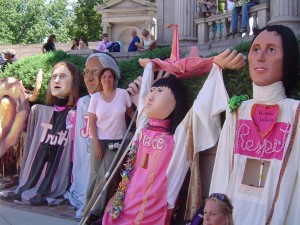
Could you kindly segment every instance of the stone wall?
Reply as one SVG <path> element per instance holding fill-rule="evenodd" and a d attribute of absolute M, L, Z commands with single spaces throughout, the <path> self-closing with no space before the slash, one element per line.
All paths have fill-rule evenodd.
<path fill-rule="evenodd" d="M 31 56 L 35 54 L 40 54 L 41 52 L 41 48 L 42 44 L 29 44 L 25 45 L 0 45 L 0 50 L 1 52 L 6 49 L 10 48 L 15 50 L 17 59 L 21 59 L 22 58 Z M 97 49 L 98 42 L 90 42 L 89 45 L 90 49 L 74 50 L 70 50 L 71 46 L 71 43 L 56 43 L 56 47 L 58 50 L 62 50 L 68 52 L 73 55 L 78 55 L 84 57 L 86 57 L 93 53 L 98 52 L 96 49 Z M 110 54 L 114 56 L 117 61 L 129 60 L 141 54 L 140 52 L 127 52 L 127 48 L 123 48 L 126 49 L 122 52 L 111 52 Z"/>
<path fill-rule="evenodd" d="M 0 50 L 1 52 L 6 49 L 13 49 L 16 51 L 16 55 L 17 59 L 18 59 L 31 56 L 35 54 L 41 53 L 41 47 L 44 45 L 42 44 L 21 44 L 17 45 L 0 45 Z M 56 49 L 66 51 L 70 51 L 72 44 L 73 43 L 56 43 Z M 92 49 L 96 49 L 98 44 L 98 42 L 89 42 L 89 47 Z"/>
<path fill-rule="evenodd" d="M 175 7 L 174 0 L 158 0 L 156 1 L 157 7 L 157 39 L 158 45 L 164 45 L 169 44 L 172 42 L 173 34 L 173 29 L 166 29 L 167 24 L 171 24 L 175 23 Z"/>
<path fill-rule="evenodd" d="M 117 61 L 126 61 L 132 59 L 132 58 L 137 56 L 141 54 L 141 52 L 110 52 L 110 53 L 116 60 Z M 69 53 L 69 54 L 76 55 L 83 57 L 88 57 L 90 54 L 98 52 L 97 50 L 93 49 L 83 49 L 81 50 L 71 50 Z"/>

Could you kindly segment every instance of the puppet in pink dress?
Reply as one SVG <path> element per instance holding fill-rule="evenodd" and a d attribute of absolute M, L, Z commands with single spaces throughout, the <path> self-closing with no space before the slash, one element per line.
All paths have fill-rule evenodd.
<path fill-rule="evenodd" d="M 102 224 L 116 224 L 120 225 L 131 224 L 149 225 L 170 224 L 171 218 L 177 197 L 187 172 L 192 163 L 188 156 L 189 152 L 189 146 L 194 146 L 192 155 L 204 150 L 215 145 L 221 128 L 218 115 L 226 108 L 228 99 L 219 66 L 214 65 L 210 74 L 188 114 L 183 109 L 186 104 L 182 90 L 176 78 L 164 78 L 156 81 L 152 87 L 153 79 L 153 63 L 149 62 L 145 67 L 138 106 L 137 131 L 135 137 L 135 143 L 128 154 L 128 160 L 122 175 L 122 180 L 116 193 L 107 206 L 102 222 Z M 198 138 L 188 137 L 192 133 L 205 137 L 203 140 Z M 207 95 L 212 98 L 202 98 Z"/>
<path fill-rule="evenodd" d="M 228 96 L 224 85 L 220 67 L 225 67 L 233 62 L 237 68 L 242 66 L 244 59 L 235 53 L 229 55 L 230 51 L 226 51 L 211 60 L 210 73 L 194 104 L 187 114 L 185 110 L 186 102 L 183 89 L 176 78 L 166 78 L 158 79 L 153 85 L 154 77 L 154 71 L 162 68 L 153 60 L 145 60 L 145 67 L 139 95 L 138 108 L 137 128 L 134 145 L 128 154 L 128 160 L 124 167 L 122 178 L 117 191 L 107 206 L 102 222 L 105 225 L 111 224 L 122 225 L 138 224 L 143 225 L 155 225 L 170 224 L 171 218 L 177 197 L 187 172 L 194 162 L 188 156 L 212 147 L 216 144 L 221 129 L 219 113 L 225 110 L 228 102 Z M 187 69 L 187 74 L 179 71 L 177 76 L 189 77 L 190 73 Z M 194 138 L 191 134 L 203 135 L 204 139 Z M 213 61 L 217 63 L 213 65 Z"/>

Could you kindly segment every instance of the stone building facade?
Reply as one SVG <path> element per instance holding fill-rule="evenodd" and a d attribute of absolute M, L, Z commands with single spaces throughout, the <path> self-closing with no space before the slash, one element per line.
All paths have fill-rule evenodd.
<path fill-rule="evenodd" d="M 124 45 L 124 50 L 127 51 L 128 45 L 132 39 L 130 32 L 133 27 L 137 30 L 137 35 L 141 37 L 141 33 L 140 31 L 143 27 L 147 29 L 156 37 L 157 31 L 157 23 L 156 4 L 152 3 L 145 0 L 112 0 L 102 5 L 96 6 L 96 11 L 102 15 L 102 21 L 101 25 L 103 29 L 103 33 L 108 33 L 112 41 L 122 41 Z"/>

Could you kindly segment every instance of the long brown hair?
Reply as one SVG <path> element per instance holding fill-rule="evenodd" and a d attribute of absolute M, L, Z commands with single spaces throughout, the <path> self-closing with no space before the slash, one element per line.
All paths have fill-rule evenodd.
<path fill-rule="evenodd" d="M 56 67 L 61 66 L 66 66 L 70 72 L 73 78 L 72 81 L 72 86 L 71 91 L 69 95 L 69 99 L 67 105 L 67 106 L 74 107 L 77 101 L 80 96 L 80 87 L 82 83 L 82 79 L 81 74 L 77 66 L 74 64 L 70 62 L 67 62 L 63 61 L 54 65 L 52 72 L 52 74 Z M 46 104 L 52 106 L 55 104 L 55 96 L 52 95 L 51 90 L 50 82 L 49 81 L 46 97 Z"/>

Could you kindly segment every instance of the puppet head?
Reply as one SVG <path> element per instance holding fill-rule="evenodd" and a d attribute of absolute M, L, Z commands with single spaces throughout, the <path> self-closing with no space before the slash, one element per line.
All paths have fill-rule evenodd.
<path fill-rule="evenodd" d="M 117 78 L 115 83 L 116 87 L 118 83 L 118 79 L 120 78 L 120 71 L 118 66 L 114 58 L 110 55 L 106 53 L 102 52 L 98 53 L 95 53 L 90 55 L 87 60 L 86 62 L 86 66 L 84 72 L 84 78 L 85 84 L 89 93 L 92 94 L 100 90 L 101 90 L 100 80 L 99 76 L 104 67 L 105 68 L 111 68 L 114 72 Z"/>
<path fill-rule="evenodd" d="M 298 67 L 299 50 L 297 40 L 292 30 L 286 26 L 278 25 L 274 25 L 272 26 L 268 26 L 258 31 L 252 42 L 250 51 L 248 56 L 249 62 L 250 76 L 254 83 L 260 86 L 266 86 L 281 80 L 285 88 L 286 95 L 289 95 L 293 86 L 296 82 Z"/>
<path fill-rule="evenodd" d="M 155 82 L 152 86 L 149 93 L 147 95 L 145 101 L 145 111 L 146 115 L 150 118 L 159 119 L 168 119 L 172 120 L 171 133 L 174 133 L 176 128 L 181 121 L 184 117 L 186 113 L 186 99 L 185 90 L 177 79 L 173 77 L 169 77 L 167 78 L 163 78 Z"/>
<path fill-rule="evenodd" d="M 68 99 L 67 104 L 69 106 L 75 106 L 76 102 L 79 97 L 79 93 L 81 82 L 81 76 L 80 72 L 78 68 L 75 64 L 68 62 L 59 62 L 53 67 L 52 76 L 48 86 L 47 94 L 46 99 L 46 103 L 49 105 L 54 105 L 56 99 Z"/>

